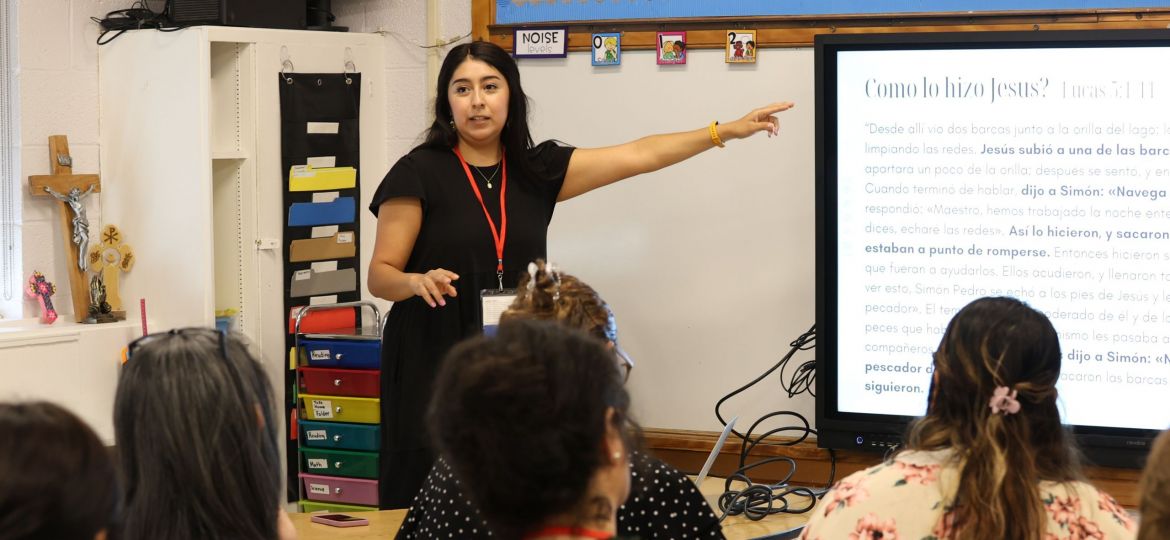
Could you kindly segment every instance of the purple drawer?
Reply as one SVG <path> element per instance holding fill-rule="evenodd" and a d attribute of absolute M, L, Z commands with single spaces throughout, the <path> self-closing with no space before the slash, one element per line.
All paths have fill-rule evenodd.
<path fill-rule="evenodd" d="M 325 476 L 301 473 L 300 477 L 303 483 L 305 498 L 310 500 L 372 506 L 378 506 L 378 481 L 374 480 Z"/>

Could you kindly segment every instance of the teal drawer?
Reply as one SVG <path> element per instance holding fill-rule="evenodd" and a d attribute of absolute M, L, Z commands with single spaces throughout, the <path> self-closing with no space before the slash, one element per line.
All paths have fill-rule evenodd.
<path fill-rule="evenodd" d="M 374 452 L 358 452 L 346 450 L 336 450 L 300 448 L 303 471 L 309 473 L 316 474 L 363 478 L 377 478 L 379 473 L 378 460 L 378 454 Z"/>
<path fill-rule="evenodd" d="M 368 451 L 376 452 L 381 448 L 380 426 L 367 424 L 352 424 L 336 422 L 317 422 L 305 420 L 298 422 L 300 442 L 302 446 L 317 448 Z"/>

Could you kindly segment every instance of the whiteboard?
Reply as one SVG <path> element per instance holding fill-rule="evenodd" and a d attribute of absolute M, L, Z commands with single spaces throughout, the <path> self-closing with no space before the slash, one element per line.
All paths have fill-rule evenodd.
<path fill-rule="evenodd" d="M 563 59 L 521 60 L 522 83 L 533 102 L 531 121 L 536 142 L 552 137 L 579 147 L 608 146 L 654 133 L 700 129 L 713 120 L 733 121 L 755 107 L 774 101 L 793 100 L 798 106 L 782 115 L 780 137 L 770 138 L 763 134 L 708 151 L 672 168 L 623 181 L 558 205 L 549 232 L 549 258 L 591 285 L 611 304 L 618 322 L 621 344 L 637 364 L 629 382 L 636 417 L 646 428 L 719 430 L 713 405 L 723 395 L 760 375 L 787 352 L 789 342 L 812 326 L 815 314 L 813 50 L 807 49 L 765 50 L 755 65 L 725 65 L 722 50 L 690 51 L 687 65 L 656 66 L 653 51 L 626 51 L 619 66 L 592 68 L 588 53 L 574 53 Z M 774 374 L 754 389 L 729 401 L 723 410 L 726 419 L 740 414 L 740 429 L 746 429 L 756 417 L 773 410 L 795 410 L 813 421 L 814 401 L 808 394 L 789 400 Z M 799 352 L 791 365 L 813 358 L 813 351 Z"/>

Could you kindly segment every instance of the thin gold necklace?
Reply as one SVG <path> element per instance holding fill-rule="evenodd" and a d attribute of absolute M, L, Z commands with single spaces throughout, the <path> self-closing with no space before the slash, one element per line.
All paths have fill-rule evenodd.
<path fill-rule="evenodd" d="M 478 166 L 472 165 L 472 167 L 486 182 L 486 186 L 489 190 L 493 188 L 492 182 L 499 172 L 501 168 L 498 163 L 490 177 L 484 174 Z"/>

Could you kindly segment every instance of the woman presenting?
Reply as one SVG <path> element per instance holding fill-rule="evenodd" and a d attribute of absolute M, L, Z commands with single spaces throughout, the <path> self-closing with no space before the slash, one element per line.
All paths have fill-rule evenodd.
<path fill-rule="evenodd" d="M 407 508 L 433 463 L 423 419 L 440 360 L 452 345 L 483 330 L 482 293 L 513 287 L 529 262 L 546 256 L 547 229 L 556 203 L 623 179 L 664 168 L 729 141 L 762 132 L 776 135 L 779 124 L 774 114 L 792 108 L 792 103 L 777 103 L 754 110 L 738 120 L 685 132 L 654 135 L 616 146 L 576 149 L 548 141 L 534 145 L 527 122 L 527 100 L 514 59 L 499 46 L 482 41 L 455 46 L 448 54 L 439 72 L 434 120 L 423 143 L 392 166 L 369 205 L 379 222 L 368 278 L 371 294 L 395 302 L 387 317 L 382 346 L 382 451 L 380 485 L 382 508 Z"/>

